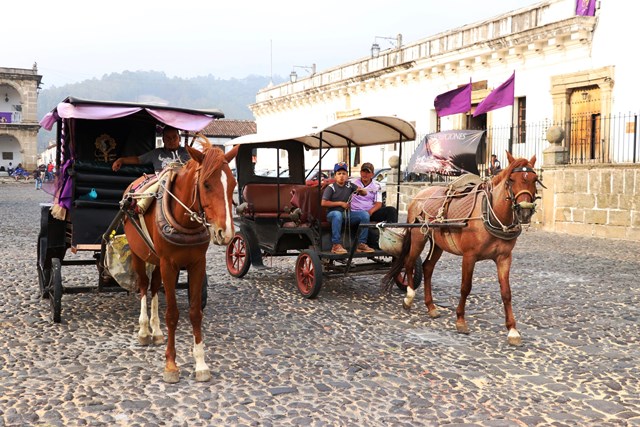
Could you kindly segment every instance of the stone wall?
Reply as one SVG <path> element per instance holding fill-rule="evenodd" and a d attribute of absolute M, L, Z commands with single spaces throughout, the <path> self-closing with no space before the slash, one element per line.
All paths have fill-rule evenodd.
<path fill-rule="evenodd" d="M 543 229 L 568 234 L 634 240 L 640 240 L 640 165 L 566 165 L 545 167 L 542 180 L 547 188 L 542 194 L 542 208 L 538 214 Z"/>

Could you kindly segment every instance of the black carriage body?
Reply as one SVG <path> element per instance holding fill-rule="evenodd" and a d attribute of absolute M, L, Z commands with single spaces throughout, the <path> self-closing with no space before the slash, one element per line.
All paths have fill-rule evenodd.
<path fill-rule="evenodd" d="M 154 148 L 162 126 L 169 124 L 179 129 L 196 132 L 208 124 L 212 119 L 225 117 L 220 110 L 196 110 L 147 104 L 89 100 L 67 97 L 40 122 L 47 130 L 56 124 L 56 168 L 57 180 L 56 197 L 63 195 L 69 198 L 68 208 L 64 212 L 64 219 L 56 219 L 52 214 L 53 204 L 43 204 L 41 208 L 41 229 L 38 237 L 37 262 L 41 295 L 51 300 L 53 320 L 60 323 L 61 294 L 109 290 L 123 290 L 105 273 L 103 259 L 105 246 L 103 237 L 120 211 L 120 204 L 126 188 L 136 179 L 144 174 L 154 174 L 153 165 L 123 165 L 117 173 L 112 170 L 112 164 L 117 158 L 144 154 Z M 96 286 L 63 287 L 61 267 L 66 265 L 96 265 L 99 275 Z M 74 254 L 85 252 L 91 257 L 71 257 L 66 254 L 70 249 Z M 183 126 L 171 122 L 178 117 Z M 206 285 L 203 289 L 203 302 L 206 301 Z M 201 127 L 194 128 L 205 122 Z"/>

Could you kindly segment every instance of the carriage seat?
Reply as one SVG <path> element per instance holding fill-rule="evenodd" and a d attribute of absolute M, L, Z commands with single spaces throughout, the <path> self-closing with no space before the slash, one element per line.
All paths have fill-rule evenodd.
<path fill-rule="evenodd" d="M 247 203 L 247 208 L 243 214 L 249 216 L 256 218 L 279 218 L 287 220 L 290 219 L 290 213 L 293 209 L 291 202 L 293 189 L 306 187 L 302 184 L 279 184 L 251 183 L 245 185 L 242 192 L 244 201 Z M 278 207 L 278 193 L 280 202 Z"/>
<path fill-rule="evenodd" d="M 96 244 L 100 243 L 102 235 L 106 230 L 120 208 L 120 203 L 127 187 L 136 179 L 146 173 L 154 173 L 152 166 L 134 165 L 125 165 L 117 172 L 112 171 L 111 164 L 103 162 L 87 162 L 77 161 L 69 171 L 69 175 L 72 180 L 73 200 L 70 213 L 73 224 L 73 244 Z M 88 199 L 84 196 L 90 193 L 93 188 L 98 196 L 94 199 Z"/>
<path fill-rule="evenodd" d="M 327 221 L 327 209 L 321 206 L 321 195 L 322 189 L 320 189 L 316 186 L 306 186 L 294 189 L 292 196 L 291 203 L 294 207 L 300 209 L 300 224 L 309 224 L 317 220 L 320 221 L 321 227 L 326 228 L 330 228 L 330 225 Z"/>

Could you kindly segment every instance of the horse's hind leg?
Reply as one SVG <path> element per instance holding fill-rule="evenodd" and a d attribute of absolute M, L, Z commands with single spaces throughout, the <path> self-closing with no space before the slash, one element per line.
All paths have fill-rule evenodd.
<path fill-rule="evenodd" d="M 197 382 L 208 381 L 212 378 L 210 371 L 205 361 L 205 353 L 201 327 L 202 323 L 202 309 L 201 298 L 202 294 L 201 289 L 204 281 L 205 271 L 205 263 L 204 260 L 201 264 L 189 270 L 189 286 L 190 290 L 189 313 L 193 331 L 194 342 L 193 349 L 193 354 L 195 361 L 195 377 Z"/>
<path fill-rule="evenodd" d="M 456 311 L 456 328 L 459 333 L 469 334 L 469 330 L 465 318 L 465 307 L 467 298 L 471 291 L 472 287 L 472 281 L 476 259 L 468 256 L 463 256 L 462 265 L 461 297 Z"/>
<path fill-rule="evenodd" d="M 424 300 L 428 313 L 431 318 L 438 318 L 440 314 L 436 305 L 434 304 L 432 294 L 432 277 L 435 267 L 443 252 L 443 249 L 436 245 L 434 241 L 432 240 L 431 244 L 434 245 L 432 250 L 431 257 L 426 259 L 423 264 L 424 288 Z"/>
<path fill-rule="evenodd" d="M 159 300 L 158 293 L 162 283 L 161 278 L 160 269 L 157 265 L 152 273 L 151 284 L 151 313 L 150 324 L 153 344 L 163 344 L 164 338 L 160 325 L 159 316 Z"/>
<path fill-rule="evenodd" d="M 132 268 L 135 272 L 140 298 L 140 313 L 138 321 L 139 325 L 138 335 L 138 342 L 142 345 L 149 345 L 151 342 L 151 331 L 149 325 L 149 319 L 147 311 L 147 292 L 149 285 L 149 279 L 146 273 L 145 262 L 134 254 L 132 252 Z"/>
<path fill-rule="evenodd" d="M 512 308 L 510 284 L 509 277 L 512 258 L 509 253 L 509 256 L 503 257 L 499 257 L 496 261 L 498 276 L 503 304 L 505 313 L 505 324 L 508 331 L 508 343 L 513 346 L 520 346 L 522 343 L 522 339 L 520 334 L 516 328 L 516 323 Z"/>
<path fill-rule="evenodd" d="M 403 301 L 403 308 L 406 310 L 410 310 L 412 306 L 415 297 L 414 282 L 413 278 L 414 274 L 415 261 L 421 253 L 425 246 L 426 242 L 426 236 L 418 229 L 410 229 L 411 243 L 410 249 L 408 254 L 405 258 L 404 267 L 405 267 L 407 284 L 406 295 Z"/>

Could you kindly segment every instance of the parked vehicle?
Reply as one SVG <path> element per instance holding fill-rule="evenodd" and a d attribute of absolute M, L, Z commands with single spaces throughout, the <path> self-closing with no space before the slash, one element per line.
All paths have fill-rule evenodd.
<path fill-rule="evenodd" d="M 340 149 L 378 144 L 399 143 L 415 139 L 415 130 L 409 122 L 395 117 L 380 116 L 356 118 L 340 121 L 320 130 L 285 138 L 258 134 L 248 135 L 229 141 L 229 145 L 239 145 L 236 161 L 240 204 L 237 209 L 236 226 L 238 231 L 227 248 L 226 259 L 227 269 L 232 276 L 240 278 L 247 274 L 251 266 L 264 269 L 263 256 L 296 256 L 295 275 L 298 289 L 304 298 L 315 298 L 320 292 L 324 276 L 382 272 L 389 270 L 393 256 L 381 249 L 369 254 L 356 252 L 356 244 L 347 244 L 350 248 L 347 254 L 336 254 L 331 252 L 331 231 L 326 219 L 326 209 L 321 207 L 322 181 L 317 180 L 311 186 L 307 180 L 308 172 L 304 164 L 304 152 L 308 149 Z M 262 156 L 279 159 L 283 168 L 288 168 L 288 176 L 275 177 L 255 174 L 253 156 Z M 355 229 L 345 232 L 344 240 L 350 242 L 361 227 L 375 227 L 375 224 L 361 224 Z M 400 273 L 395 280 L 398 287 L 406 289 L 407 285 L 405 277 Z M 421 268 L 416 268 L 414 287 L 421 286 Z M 324 171 L 321 159 L 313 169 Z M 420 259 L 415 266 L 422 265 Z"/>
<path fill-rule="evenodd" d="M 205 127 L 215 118 L 225 117 L 222 112 L 215 110 L 204 111 L 145 104 L 95 101 L 70 97 L 65 99 L 39 122 L 45 129 L 50 130 L 57 124 L 56 171 L 60 171 L 54 203 L 41 204 L 41 226 L 37 243 L 37 267 L 41 296 L 51 301 L 51 310 L 54 323 L 61 321 L 62 294 L 69 293 L 123 291 L 105 268 L 105 234 L 112 226 L 112 222 L 119 212 L 125 189 L 133 181 L 144 174 L 154 174 L 152 165 L 123 165 L 117 173 L 113 171 L 111 165 L 116 158 L 123 155 L 140 155 L 155 147 L 157 126 L 166 124 L 191 131 L 197 131 Z M 63 285 L 62 266 L 95 265 L 98 271 L 96 284 L 67 287 Z M 67 260 L 68 251 L 79 256 Z M 203 289 L 202 301 L 206 301 L 206 283 Z M 62 132 L 70 128 L 73 132 Z"/>

